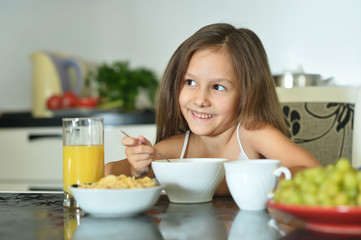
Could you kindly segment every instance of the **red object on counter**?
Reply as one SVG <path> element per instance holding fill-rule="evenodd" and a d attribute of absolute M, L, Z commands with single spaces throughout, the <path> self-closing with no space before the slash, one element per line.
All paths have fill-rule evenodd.
<path fill-rule="evenodd" d="M 72 92 L 68 91 L 66 93 L 65 91 L 61 97 L 62 99 L 62 108 L 71 108 L 76 106 L 77 104 L 78 98 L 76 94 Z"/>
<path fill-rule="evenodd" d="M 76 106 L 82 108 L 93 108 L 97 106 L 98 102 L 98 98 L 86 97 L 82 98 L 79 98 L 77 101 L 77 102 Z"/>
<path fill-rule="evenodd" d="M 276 203 L 272 200 L 267 200 L 266 205 L 270 208 L 276 209 L 285 212 L 305 221 L 307 229 L 318 232 L 331 234 L 354 235 L 361 235 L 361 207 L 353 206 L 339 206 L 329 207 L 315 206 L 295 205 Z"/>
<path fill-rule="evenodd" d="M 47 108 L 51 110 L 57 109 L 61 109 L 62 107 L 62 100 L 61 96 L 57 95 L 51 95 L 53 96 L 49 97 L 46 104 L 47 104 Z"/>
<path fill-rule="evenodd" d="M 50 110 L 71 109 L 69 108 L 93 108 L 97 107 L 99 100 L 99 98 L 93 97 L 86 97 L 78 98 L 78 96 L 74 93 L 70 91 L 67 91 L 60 95 L 55 94 L 48 98 L 47 103 L 47 108 Z"/>

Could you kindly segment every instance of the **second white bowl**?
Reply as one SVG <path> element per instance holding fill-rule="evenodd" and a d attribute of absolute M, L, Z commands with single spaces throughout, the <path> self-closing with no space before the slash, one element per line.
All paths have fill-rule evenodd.
<path fill-rule="evenodd" d="M 170 201 L 174 203 L 195 203 L 208 202 L 212 201 L 213 196 L 217 188 L 223 179 L 224 177 L 224 168 L 223 163 L 227 159 L 213 158 L 188 158 L 184 159 L 171 159 L 171 164 L 165 160 L 157 160 L 152 162 L 152 167 L 155 175 L 160 184 L 165 185 L 164 189 Z"/>

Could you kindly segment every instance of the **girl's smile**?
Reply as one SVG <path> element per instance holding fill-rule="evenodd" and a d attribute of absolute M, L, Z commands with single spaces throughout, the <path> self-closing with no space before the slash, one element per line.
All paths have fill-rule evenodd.
<path fill-rule="evenodd" d="M 197 52 L 193 55 L 190 61 L 185 75 L 180 87 L 179 103 L 181 111 L 189 126 L 191 131 L 199 135 L 214 135 L 222 132 L 234 125 L 235 116 L 240 92 L 239 85 L 236 74 L 231 63 L 228 52 L 223 49 L 205 49 Z"/>
<path fill-rule="evenodd" d="M 195 111 L 191 111 L 194 117 L 196 118 L 205 119 L 209 119 L 215 116 L 216 115 L 211 114 L 201 113 Z"/>

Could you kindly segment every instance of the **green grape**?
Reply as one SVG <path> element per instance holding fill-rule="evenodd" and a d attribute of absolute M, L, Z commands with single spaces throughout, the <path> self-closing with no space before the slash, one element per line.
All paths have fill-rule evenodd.
<path fill-rule="evenodd" d="M 341 172 L 336 170 L 332 171 L 330 171 L 328 175 L 328 179 L 336 184 L 340 183 L 342 181 L 342 177 L 343 177 Z"/>
<path fill-rule="evenodd" d="M 335 206 L 335 204 L 333 200 L 332 199 L 328 199 L 326 200 L 322 203 L 319 205 L 326 207 L 330 207 Z"/>
<path fill-rule="evenodd" d="M 303 199 L 300 193 L 298 192 L 294 192 L 294 193 L 290 195 L 287 201 L 287 203 L 291 204 L 295 204 L 298 205 L 303 204 Z"/>
<path fill-rule="evenodd" d="M 326 172 L 329 172 L 334 170 L 335 168 L 335 166 L 331 164 L 328 164 L 326 167 Z"/>
<path fill-rule="evenodd" d="M 306 193 L 302 193 L 303 199 L 305 205 L 310 205 L 310 206 L 314 205 L 318 205 L 318 201 L 316 195 L 314 194 Z"/>
<path fill-rule="evenodd" d="M 352 199 L 348 201 L 350 202 L 346 205 L 349 206 L 357 206 L 356 199 Z"/>
<path fill-rule="evenodd" d="M 329 200 L 329 197 L 327 193 L 325 192 L 327 191 L 318 191 L 318 193 L 316 194 L 318 201 L 318 202 L 322 203 L 326 201 L 328 198 Z"/>
<path fill-rule="evenodd" d="M 326 181 L 322 182 L 319 189 L 320 191 L 324 191 L 327 195 L 329 197 L 333 197 L 339 193 L 340 191 L 340 186 L 337 184 L 335 184 L 331 181 Z"/>
<path fill-rule="evenodd" d="M 300 187 L 300 191 L 301 189 L 302 193 L 305 193 L 316 194 L 318 190 L 318 188 L 317 184 L 312 181 L 308 180 L 305 180 L 301 186 Z"/>
<path fill-rule="evenodd" d="M 345 158 L 340 158 L 336 164 L 332 165 L 330 164 L 325 167 L 318 167 L 301 170 L 294 175 L 293 179 L 281 181 L 279 187 L 274 196 L 275 202 L 298 205 L 319 206 L 338 206 L 342 205 L 347 206 L 361 206 L 361 171 L 358 171 L 352 167 L 350 161 Z"/>
<path fill-rule="evenodd" d="M 305 178 L 309 180 L 313 180 L 317 174 L 319 167 L 314 167 L 316 168 L 310 168 L 303 170 L 303 174 Z"/>
<path fill-rule="evenodd" d="M 282 188 L 278 190 L 275 194 L 274 199 L 277 202 L 284 203 L 288 203 L 289 200 L 292 195 L 297 194 L 297 192 L 294 188 L 290 187 L 288 188 Z"/>
<path fill-rule="evenodd" d="M 345 172 L 343 176 L 343 180 L 342 185 L 343 183 L 343 188 L 347 190 L 357 189 L 358 185 L 357 176 L 355 172 L 351 170 L 349 170 Z"/>
<path fill-rule="evenodd" d="M 325 168 L 324 170 L 319 172 L 319 173 L 315 178 L 315 182 L 318 186 L 319 185 L 324 181 L 327 179 L 327 174 Z"/>
<path fill-rule="evenodd" d="M 334 201 L 334 202 L 336 206 L 347 205 L 349 204 L 349 198 L 347 194 L 343 192 L 340 192 L 335 196 Z"/>
<path fill-rule="evenodd" d="M 349 160 L 345 158 L 340 158 L 337 162 L 335 166 L 336 169 L 342 172 L 344 172 L 350 170 L 352 168 Z"/>
<path fill-rule="evenodd" d="M 361 184 L 361 171 L 357 171 L 356 176 L 357 174 L 357 180 L 359 183 L 360 186 Z"/>
<path fill-rule="evenodd" d="M 358 190 L 355 188 L 349 190 L 345 190 L 345 192 L 349 197 L 351 200 L 357 199 L 356 198 L 358 194 Z"/>
<path fill-rule="evenodd" d="M 318 183 L 322 182 L 325 177 L 325 169 L 322 167 L 320 166 L 318 167 L 306 169 L 303 172 L 304 177 L 306 181 L 311 181 L 318 184 Z"/>
<path fill-rule="evenodd" d="M 359 206 L 361 206 L 361 193 L 359 193 L 356 198 L 356 204 Z"/>
<path fill-rule="evenodd" d="M 290 187 L 293 185 L 293 181 L 290 179 L 291 180 L 282 179 L 280 183 L 280 186 L 281 188 Z"/>
<path fill-rule="evenodd" d="M 323 206 L 333 206 L 334 204 L 332 200 L 325 191 L 319 191 L 317 194 L 317 199 L 319 204 Z"/>
<path fill-rule="evenodd" d="M 297 172 L 295 175 L 293 180 L 296 185 L 301 186 L 304 180 L 305 180 L 304 173 L 303 171 L 299 171 L 301 172 Z"/>

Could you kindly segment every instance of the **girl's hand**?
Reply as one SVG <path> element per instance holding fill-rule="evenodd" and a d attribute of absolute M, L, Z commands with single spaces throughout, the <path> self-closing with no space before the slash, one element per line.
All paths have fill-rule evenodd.
<path fill-rule="evenodd" d="M 147 139 L 143 136 L 139 136 L 138 138 L 126 137 L 122 138 L 122 145 L 126 146 L 125 153 L 127 156 L 128 162 L 130 163 L 131 173 L 133 176 L 138 177 L 149 173 L 149 167 L 152 161 L 157 154 L 157 151 Z"/>

